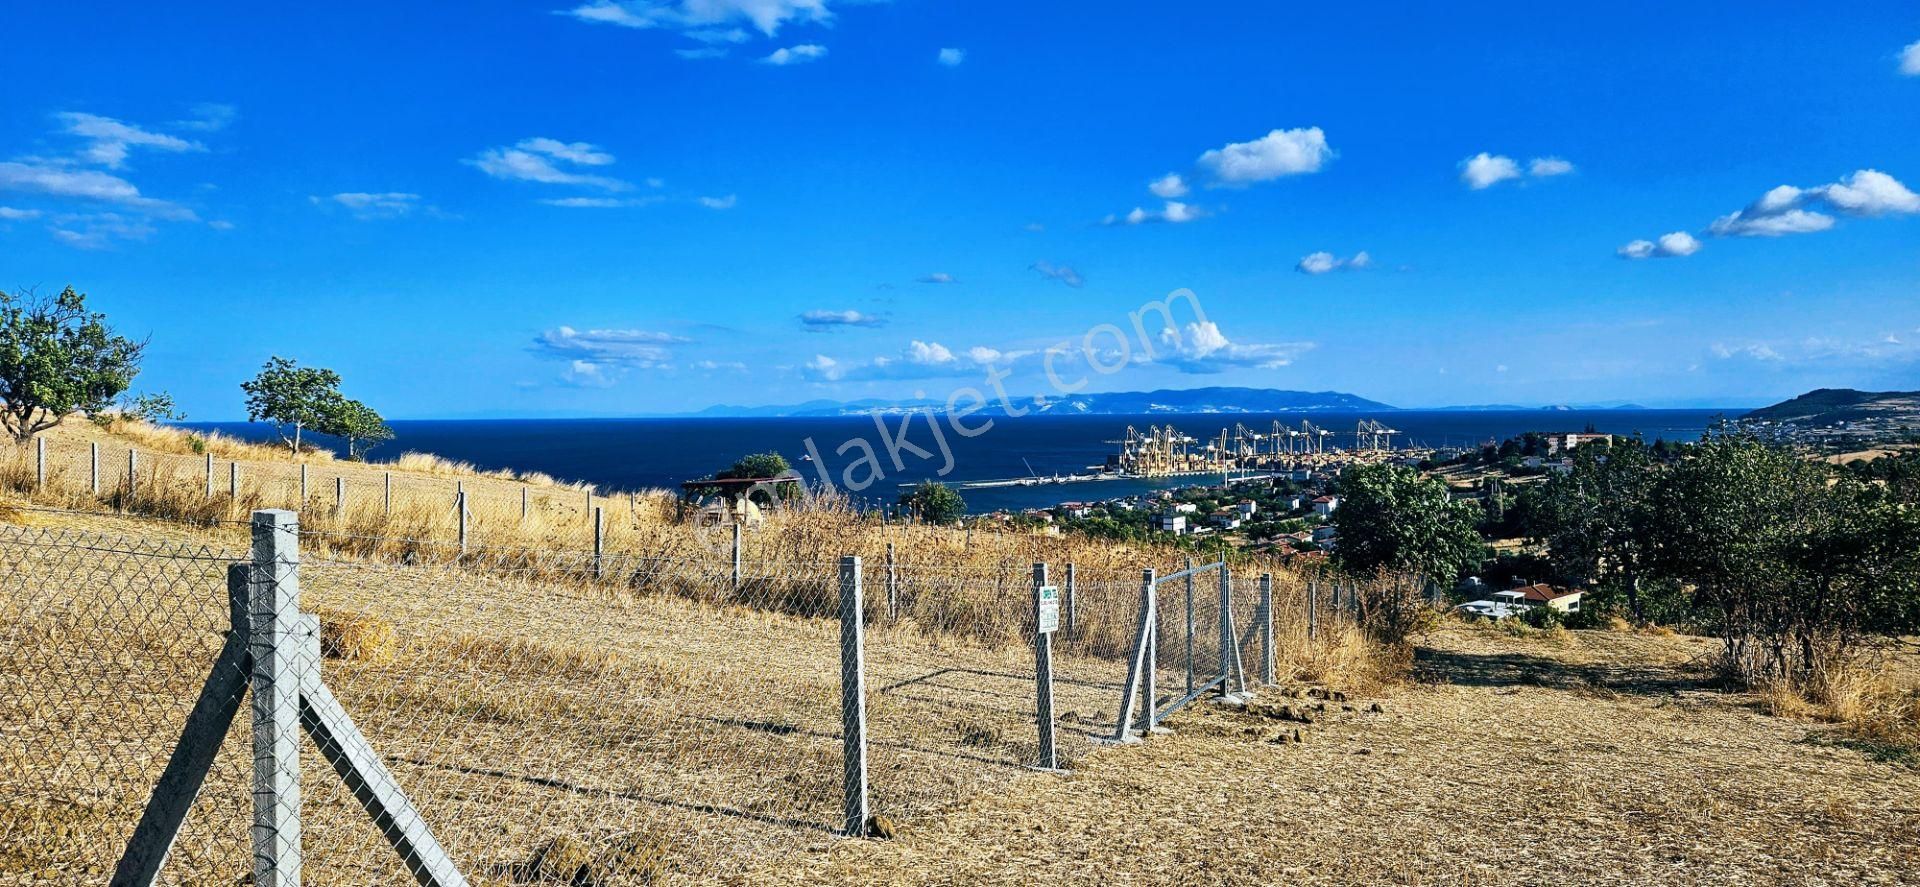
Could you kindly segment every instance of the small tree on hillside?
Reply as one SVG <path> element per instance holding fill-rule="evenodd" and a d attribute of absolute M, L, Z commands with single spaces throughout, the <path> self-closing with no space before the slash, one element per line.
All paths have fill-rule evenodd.
<path fill-rule="evenodd" d="M 28 294 L 0 294 L 0 426 L 22 443 L 77 411 L 101 412 L 129 387 L 137 373 L 145 344 L 119 335 L 107 325 L 105 315 L 86 310 L 85 296 L 68 287 L 53 299 L 40 299 Z"/>
<path fill-rule="evenodd" d="M 758 479 L 773 478 L 791 469 L 786 459 L 778 453 L 769 452 L 744 456 L 734 462 L 732 466 L 715 474 L 717 479 Z"/>
<path fill-rule="evenodd" d="M 1529 492 L 1524 513 L 1527 534 L 1548 544 L 1554 569 L 1566 578 L 1578 583 L 1594 583 L 1624 589 L 1634 620 L 1644 619 L 1640 590 L 1656 540 L 1652 538 L 1652 493 L 1662 469 L 1642 440 L 1631 438 L 1615 442 L 1610 448 L 1592 443 L 1576 449 L 1570 472 L 1553 475 Z"/>
<path fill-rule="evenodd" d="M 919 516 L 923 522 L 937 524 L 953 523 L 965 516 L 966 505 L 960 494 L 945 484 L 931 481 L 924 481 L 900 497 L 899 503 Z"/>
<path fill-rule="evenodd" d="M 326 423 L 337 401 L 344 399 L 337 390 L 342 378 L 329 369 L 301 367 L 291 360 L 276 356 L 271 358 L 256 378 L 241 385 L 247 396 L 246 404 L 250 421 L 267 421 L 275 424 L 277 436 L 296 454 L 300 451 L 302 431 L 307 428 L 318 428 Z"/>
<path fill-rule="evenodd" d="M 1474 525 L 1479 512 L 1471 503 L 1453 498 L 1441 480 L 1424 477 L 1412 469 L 1382 464 L 1349 468 L 1339 479 L 1338 488 L 1343 498 L 1332 518 L 1338 537 L 1334 558 L 1338 564 L 1349 572 L 1366 573 L 1388 570 L 1418 573 L 1433 580 L 1451 582 L 1479 563 L 1484 547 Z"/>
<path fill-rule="evenodd" d="M 323 422 L 315 430 L 341 438 L 347 442 L 349 459 L 363 459 L 366 452 L 376 445 L 394 439 L 394 433 L 379 414 L 362 402 L 340 396 L 327 405 Z"/>
<path fill-rule="evenodd" d="M 171 395 L 164 392 L 153 392 L 122 399 L 119 411 L 125 416 L 149 423 L 184 420 L 186 416 L 184 412 L 180 411 Z"/>

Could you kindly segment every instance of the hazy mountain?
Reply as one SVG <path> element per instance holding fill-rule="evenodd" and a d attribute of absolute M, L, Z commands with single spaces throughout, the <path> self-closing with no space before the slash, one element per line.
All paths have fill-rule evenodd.
<path fill-rule="evenodd" d="M 1830 425 L 1837 423 L 1888 425 L 1920 425 L 1920 391 L 1905 391 L 1869 392 L 1852 389 L 1817 389 L 1783 402 L 1751 411 L 1741 419 L 1792 423 L 1804 426 Z"/>
<path fill-rule="evenodd" d="M 1123 415 L 1162 413 L 1179 414 L 1393 411 L 1395 407 L 1351 394 L 1331 391 L 1316 392 L 1228 387 L 1203 388 L 1071 395 L 1059 398 L 1020 397 L 1013 400 L 1010 407 L 1034 414 Z M 784 417 L 854 415 L 945 410 L 945 401 L 919 399 L 896 401 L 865 399 L 845 402 L 822 400 L 783 406 L 744 407 L 719 405 L 691 414 L 706 417 Z M 1002 415 L 1007 410 L 996 400 L 981 409 L 985 415 Z"/>

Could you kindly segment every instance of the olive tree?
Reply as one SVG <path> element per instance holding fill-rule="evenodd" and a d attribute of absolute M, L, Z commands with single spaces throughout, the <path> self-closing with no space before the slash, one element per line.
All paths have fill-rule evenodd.
<path fill-rule="evenodd" d="M 139 371 L 145 344 L 119 335 L 108 325 L 104 314 L 87 310 L 84 295 L 67 286 L 56 298 L 37 298 L 30 293 L 0 294 L 0 425 L 17 441 L 24 442 L 76 412 L 102 412 L 129 387 Z"/>
<path fill-rule="evenodd" d="M 1417 573 L 1435 581 L 1450 582 L 1478 564 L 1485 548 L 1474 525 L 1479 513 L 1473 504 L 1453 497 L 1443 482 L 1400 466 L 1380 464 L 1351 467 L 1340 476 L 1337 487 L 1343 499 L 1332 516 L 1338 539 L 1333 560 L 1344 569 L 1358 574 L 1393 571 Z"/>

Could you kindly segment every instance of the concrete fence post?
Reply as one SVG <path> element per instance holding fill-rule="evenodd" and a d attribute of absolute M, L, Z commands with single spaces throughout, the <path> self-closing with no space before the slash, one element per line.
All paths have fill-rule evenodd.
<path fill-rule="evenodd" d="M 895 542 L 888 542 L 886 546 L 886 591 L 887 610 L 889 619 L 897 619 L 899 615 L 899 599 L 898 576 Z"/>
<path fill-rule="evenodd" d="M 1066 572 L 1063 607 L 1063 630 L 1070 634 L 1076 631 L 1077 623 L 1077 587 L 1076 564 L 1069 561 L 1066 565 Z"/>
<path fill-rule="evenodd" d="M 253 881 L 254 887 L 298 887 L 301 870 L 300 775 L 299 759 L 301 670 L 306 664 L 299 658 L 299 563 L 297 514 L 286 510 L 264 510 L 252 515 L 251 585 L 249 647 L 252 663 L 253 815 L 252 819 Z"/>
<path fill-rule="evenodd" d="M 455 497 L 457 502 L 463 501 L 465 493 L 464 486 L 464 481 L 456 480 L 456 486 Z"/>
<path fill-rule="evenodd" d="M 867 754 L 863 641 L 863 603 L 861 558 L 850 555 L 841 557 L 839 568 L 841 640 L 841 711 L 843 723 L 844 801 L 844 831 L 851 836 L 866 836 L 870 817 Z"/>
<path fill-rule="evenodd" d="M 741 588 L 743 576 L 743 526 L 737 518 L 731 523 L 731 581 L 732 589 L 737 593 Z"/>
<path fill-rule="evenodd" d="M 1259 587 L 1260 591 L 1259 618 L 1261 629 L 1261 646 L 1262 654 L 1261 679 L 1264 684 L 1270 685 L 1274 683 L 1276 662 L 1273 595 L 1271 573 L 1261 573 Z"/>
<path fill-rule="evenodd" d="M 36 446 L 36 489 L 45 491 L 47 479 L 47 442 L 45 436 L 36 436 L 35 440 Z"/>
<path fill-rule="evenodd" d="M 463 556 L 468 552 L 468 525 L 469 511 L 465 491 L 461 490 L 456 497 L 458 553 Z"/>
<path fill-rule="evenodd" d="M 603 516 L 600 508 L 594 507 L 591 514 L 592 528 L 592 543 L 593 547 L 592 568 L 593 576 L 597 579 L 603 576 L 604 531 Z"/>
<path fill-rule="evenodd" d="M 214 456 L 210 452 L 205 455 L 205 478 L 206 486 L 205 495 L 208 500 L 215 497 L 215 473 Z"/>
<path fill-rule="evenodd" d="M 92 494 L 97 497 L 100 491 L 100 470 L 99 447 L 98 442 L 89 442 L 89 468 L 90 490 Z"/>
<path fill-rule="evenodd" d="M 1058 769 L 1059 764 L 1056 744 L 1052 666 L 1051 632 L 1044 631 L 1041 624 L 1043 605 L 1043 590 L 1048 584 L 1048 565 L 1043 562 L 1033 564 L 1033 586 L 1035 633 L 1036 701 L 1036 722 L 1038 733 L 1038 768 L 1050 770 Z"/>

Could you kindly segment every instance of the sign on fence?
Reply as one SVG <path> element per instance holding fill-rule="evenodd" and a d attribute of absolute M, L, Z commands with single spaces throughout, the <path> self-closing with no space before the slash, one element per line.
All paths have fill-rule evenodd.
<path fill-rule="evenodd" d="M 1038 634 L 1049 634 L 1058 631 L 1060 624 L 1060 598 L 1058 586 L 1047 585 L 1038 588 Z"/>

